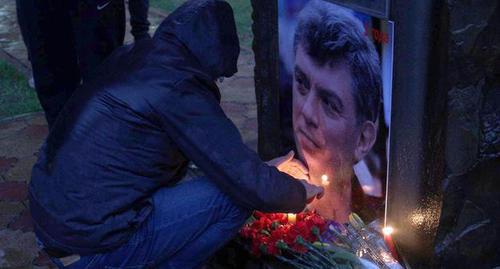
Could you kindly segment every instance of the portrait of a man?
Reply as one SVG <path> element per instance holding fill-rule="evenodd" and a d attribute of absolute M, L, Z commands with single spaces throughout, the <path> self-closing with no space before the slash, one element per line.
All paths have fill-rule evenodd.
<path fill-rule="evenodd" d="M 368 197 L 362 190 L 379 186 L 361 186 L 354 168 L 358 164 L 368 162 L 372 164 L 382 157 L 371 153 L 378 139 L 385 141 L 385 138 L 378 138 L 381 112 L 382 108 L 382 79 L 380 57 L 375 46 L 366 33 L 365 25 L 349 10 L 325 1 L 315 0 L 306 3 L 297 16 L 296 25 L 293 37 L 293 51 L 290 68 L 291 90 L 291 112 L 293 140 L 300 159 L 309 170 L 309 179 L 315 184 L 325 186 L 325 195 L 322 199 L 314 201 L 309 207 L 317 211 L 325 217 L 346 223 L 349 213 L 366 209 Z M 371 169 L 368 173 L 371 177 L 375 177 L 376 169 Z M 379 200 L 378 208 L 382 203 L 382 197 L 374 197 Z"/>

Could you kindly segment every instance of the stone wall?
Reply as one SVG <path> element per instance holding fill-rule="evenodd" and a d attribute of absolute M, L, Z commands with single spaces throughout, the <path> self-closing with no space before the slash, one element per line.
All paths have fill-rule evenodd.
<path fill-rule="evenodd" d="M 444 268 L 492 268 L 500 265 L 500 194 L 500 2 L 493 0 L 470 1 L 462 0 L 451 0 L 446 3 L 449 15 L 448 78 L 448 118 L 446 138 L 446 176 L 443 181 L 443 202 L 441 219 L 435 243 L 435 253 L 440 266 Z"/>

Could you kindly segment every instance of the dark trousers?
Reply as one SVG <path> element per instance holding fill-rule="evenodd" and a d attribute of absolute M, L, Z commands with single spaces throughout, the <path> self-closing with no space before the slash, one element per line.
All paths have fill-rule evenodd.
<path fill-rule="evenodd" d="M 37 94 L 47 119 L 50 129 L 64 105 L 81 82 L 90 77 L 94 68 L 117 47 L 123 44 L 125 33 L 125 5 L 123 0 L 87 0 L 83 1 L 53 0 L 16 0 L 18 20 L 31 63 Z"/>
<path fill-rule="evenodd" d="M 152 197 L 154 207 L 152 213 L 139 228 L 126 244 L 109 252 L 92 255 L 71 257 L 65 259 L 51 258 L 60 269 L 90 269 L 113 268 L 145 268 L 168 269 L 187 269 L 198 268 L 212 255 L 234 237 L 251 214 L 251 211 L 239 207 L 215 185 L 205 177 L 201 177 L 172 186 L 159 189 Z M 67 266 L 62 265 L 64 260 L 69 260 Z"/>
<path fill-rule="evenodd" d="M 128 1 L 130 16 L 131 32 L 134 37 L 135 41 L 142 39 L 150 37 L 148 32 L 150 24 L 148 20 L 149 0 L 130 0 Z"/>

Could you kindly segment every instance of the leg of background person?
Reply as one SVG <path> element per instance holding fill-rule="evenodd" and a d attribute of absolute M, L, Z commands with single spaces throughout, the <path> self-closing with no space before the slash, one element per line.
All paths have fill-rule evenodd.
<path fill-rule="evenodd" d="M 21 16 L 21 12 L 26 12 L 26 7 L 22 8 L 21 6 L 24 4 L 25 5 L 30 5 L 30 2 L 25 1 L 24 3 L 23 2 L 22 0 L 16 0 L 16 11 L 17 19 L 23 40 L 27 49 L 27 54 L 29 62 L 31 57 L 30 58 L 29 42 L 29 38 L 27 35 L 32 31 L 28 31 L 28 19 L 33 17 L 33 15 L 26 15 L 26 13 Z M 35 88 L 33 75 L 33 71 L 31 71 L 31 74 L 28 83 L 31 88 Z M 30 11 L 34 12 L 34 8 L 29 8 Z"/>
<path fill-rule="evenodd" d="M 150 37 L 148 32 L 150 24 L 148 20 L 149 0 L 129 0 L 128 4 L 129 6 L 130 20 L 131 28 L 132 28 L 131 32 L 134 37 L 136 41 L 139 40 Z"/>
<path fill-rule="evenodd" d="M 85 1 L 79 0 L 77 6 L 75 6 L 75 13 L 73 16 L 73 26 L 75 33 L 80 68 L 83 80 L 90 78 L 93 72 L 100 63 L 113 52 L 114 49 L 123 45 L 125 34 L 126 21 L 125 16 L 125 5 L 123 0 L 87 0 Z"/>
<path fill-rule="evenodd" d="M 153 196 L 153 209 L 151 214 L 127 243 L 123 246 L 110 252 L 91 256 L 85 256 L 79 261 L 69 266 L 68 269 L 115 268 L 124 268 L 136 266 L 140 268 L 180 268 L 185 269 L 194 268 L 202 263 L 212 255 L 215 251 L 236 234 L 239 229 L 250 215 L 250 211 L 242 209 L 236 205 L 212 183 L 207 178 L 197 178 L 192 180 L 178 184 L 174 186 L 161 188 Z"/>
<path fill-rule="evenodd" d="M 50 128 L 64 105 L 78 85 L 80 80 L 69 14 L 64 0 L 23 0 L 17 2 L 18 19 L 22 35 L 26 45 L 35 81 L 37 94 L 43 109 Z"/>
<path fill-rule="evenodd" d="M 35 9 L 33 5 L 34 1 L 16 0 L 16 11 L 17 19 L 23 40 L 27 48 L 28 60 L 30 60 L 29 40 L 30 34 L 34 33 L 32 29 L 30 29 L 31 23 L 30 25 L 29 20 L 35 17 Z"/>

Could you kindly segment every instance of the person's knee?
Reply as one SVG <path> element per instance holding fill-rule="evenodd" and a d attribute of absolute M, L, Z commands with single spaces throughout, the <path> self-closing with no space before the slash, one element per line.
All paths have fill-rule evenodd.
<path fill-rule="evenodd" d="M 224 217 L 229 219 L 235 223 L 239 223 L 243 224 L 250 216 L 252 212 L 252 210 L 239 206 L 234 200 L 225 193 L 214 183 L 207 179 L 202 179 L 199 186 L 203 188 L 205 192 L 210 193 L 215 196 L 222 200 L 221 203 L 224 204 L 224 213 L 225 211 Z"/>
<path fill-rule="evenodd" d="M 164 205 L 175 205 L 176 210 L 183 208 L 186 210 L 194 210 L 198 209 L 207 210 L 211 210 L 213 219 L 220 221 L 229 221 L 238 225 L 244 223 L 246 219 L 250 216 L 251 210 L 244 208 L 240 206 L 220 188 L 216 184 L 204 177 L 200 177 L 177 185 L 172 187 L 160 189 L 154 196 L 154 203 L 161 206 L 156 210 L 165 210 L 170 207 Z"/>
<path fill-rule="evenodd" d="M 223 194 L 225 200 L 227 204 L 227 210 L 225 215 L 225 219 L 230 223 L 232 223 L 236 226 L 242 226 L 251 215 L 253 211 L 249 209 L 243 207 L 234 202 L 235 201 L 225 194 Z"/>
<path fill-rule="evenodd" d="M 239 206 L 237 205 L 233 205 L 233 207 L 231 211 L 228 216 L 237 226 L 242 226 L 248 219 L 251 215 L 253 211 Z"/>

